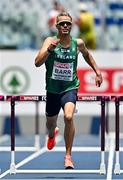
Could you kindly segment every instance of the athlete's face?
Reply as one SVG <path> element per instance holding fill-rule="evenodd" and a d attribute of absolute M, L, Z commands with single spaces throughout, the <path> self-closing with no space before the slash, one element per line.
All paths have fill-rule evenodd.
<path fill-rule="evenodd" d="M 59 32 L 60 33 L 65 34 L 69 34 L 71 30 L 72 25 L 72 21 L 70 17 L 66 16 L 61 16 L 58 18 L 57 25 L 56 26 Z"/>

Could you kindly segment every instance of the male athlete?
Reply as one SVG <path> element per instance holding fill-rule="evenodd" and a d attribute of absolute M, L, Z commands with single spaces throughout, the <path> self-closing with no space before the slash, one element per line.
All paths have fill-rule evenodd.
<path fill-rule="evenodd" d="M 57 16 L 56 23 L 56 27 L 58 31 L 57 35 L 53 37 L 47 37 L 44 42 L 35 60 L 35 66 L 38 67 L 45 63 L 46 69 L 46 89 L 47 93 L 46 110 L 46 116 L 47 120 L 46 124 L 48 131 L 48 136 L 47 147 L 50 151 L 55 146 L 55 142 L 57 133 L 58 133 L 57 120 L 60 109 L 62 108 L 64 113 L 64 124 L 65 122 L 64 136 L 66 149 L 64 163 L 66 169 L 73 169 L 74 166 L 71 155 L 73 141 L 75 130 L 73 119 L 73 116 L 75 109 L 77 97 L 77 91 L 79 87 L 79 80 L 77 76 L 77 67 L 78 53 L 81 52 L 85 60 L 91 67 L 95 73 L 95 80 L 96 86 L 100 87 L 102 80 L 102 76 L 100 71 L 94 59 L 86 47 L 82 39 L 77 39 L 70 36 L 72 25 L 72 17 L 66 12 L 62 12 Z"/>

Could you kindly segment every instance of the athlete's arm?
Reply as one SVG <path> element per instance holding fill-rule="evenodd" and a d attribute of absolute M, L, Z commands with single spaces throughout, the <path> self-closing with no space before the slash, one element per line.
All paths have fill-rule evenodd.
<path fill-rule="evenodd" d="M 82 39 L 77 39 L 77 43 L 79 52 L 81 52 L 86 62 L 89 64 L 96 74 L 96 79 L 95 77 L 96 85 L 97 86 L 99 87 L 101 84 L 103 80 L 102 81 L 102 76 L 100 71 L 94 59 L 86 47 L 85 44 Z"/>
<path fill-rule="evenodd" d="M 38 54 L 35 59 L 35 66 L 38 67 L 42 65 L 47 59 L 50 54 L 56 47 L 59 42 L 59 40 L 55 40 L 51 37 L 47 37 L 49 38 L 46 38 L 43 44 L 41 49 L 40 49 Z"/>

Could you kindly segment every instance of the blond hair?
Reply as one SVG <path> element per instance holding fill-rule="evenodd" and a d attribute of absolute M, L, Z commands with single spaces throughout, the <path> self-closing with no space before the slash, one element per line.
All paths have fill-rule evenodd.
<path fill-rule="evenodd" d="M 56 18 L 56 24 L 59 20 L 59 17 L 64 16 L 70 17 L 70 18 L 72 22 L 72 18 L 71 15 L 67 12 L 63 11 L 65 12 L 61 12 Z"/>

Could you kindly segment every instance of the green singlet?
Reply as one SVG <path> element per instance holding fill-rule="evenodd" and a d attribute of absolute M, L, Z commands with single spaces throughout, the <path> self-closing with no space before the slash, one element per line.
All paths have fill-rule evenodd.
<path fill-rule="evenodd" d="M 63 48 L 60 43 L 57 46 L 54 50 L 49 56 L 45 63 L 46 69 L 46 90 L 49 92 L 57 94 L 58 92 L 58 94 L 74 89 L 78 89 L 80 83 L 78 78 L 77 75 L 77 60 L 78 56 L 77 49 L 77 40 L 74 38 L 72 38 L 71 43 L 69 48 Z M 53 39 L 57 39 L 56 35 Z"/>

